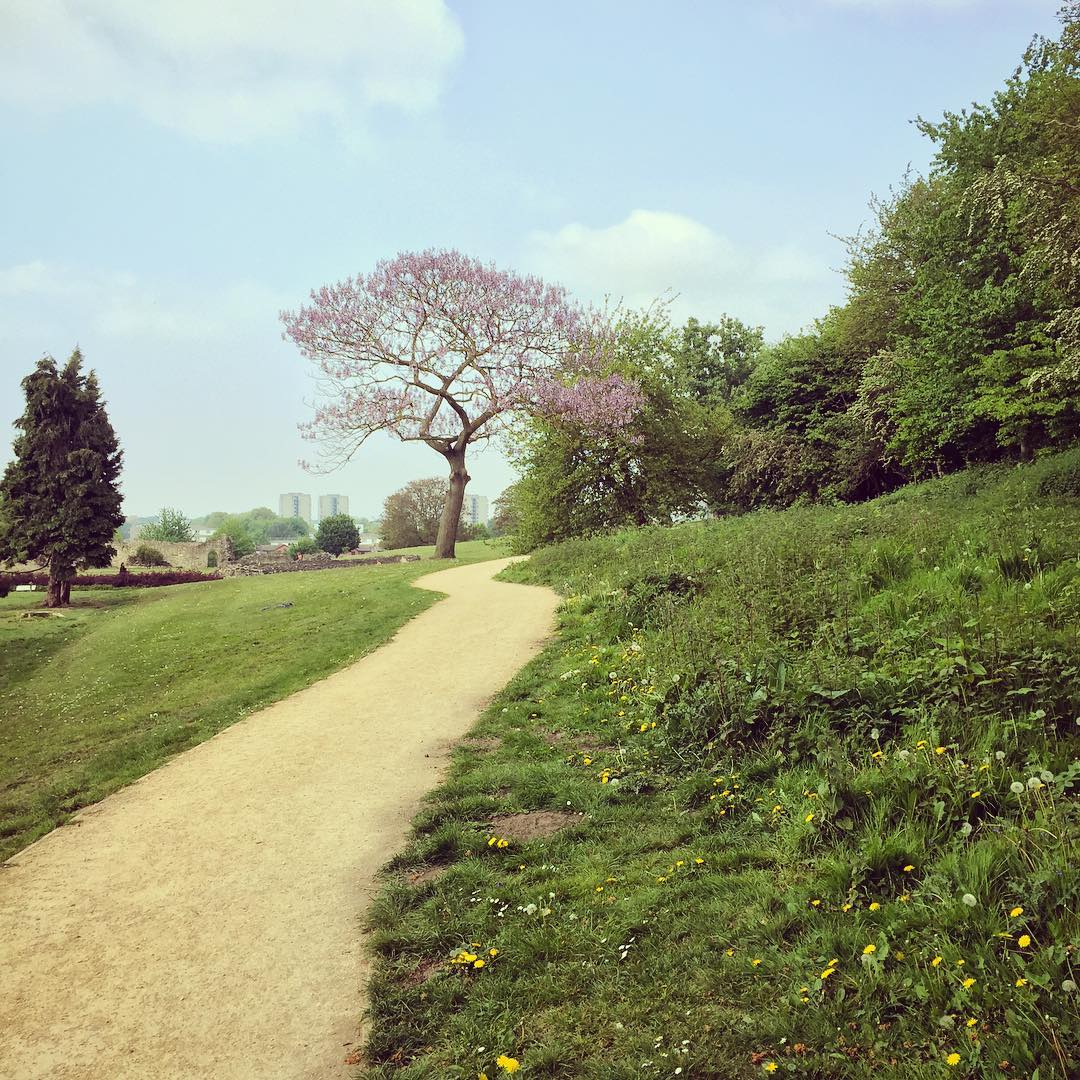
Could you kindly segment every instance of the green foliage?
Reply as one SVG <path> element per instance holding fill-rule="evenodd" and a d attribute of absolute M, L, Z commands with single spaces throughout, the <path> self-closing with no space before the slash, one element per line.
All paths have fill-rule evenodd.
<path fill-rule="evenodd" d="M 411 481 L 402 488 L 388 496 L 384 504 L 380 534 L 384 548 L 393 549 L 435 544 L 444 506 L 447 496 L 447 481 L 438 477 Z"/>
<path fill-rule="evenodd" d="M 359 532 L 353 519 L 346 514 L 337 514 L 325 518 L 320 522 L 316 533 L 315 542 L 320 550 L 325 551 L 335 556 L 356 547 L 359 542 Z"/>
<path fill-rule="evenodd" d="M 115 552 L 110 541 L 123 520 L 117 483 L 123 457 L 101 400 L 95 374 L 82 375 L 82 354 L 76 349 L 61 371 L 51 357 L 43 358 L 22 382 L 27 405 L 15 425 L 20 431 L 14 443 L 14 456 L 0 481 L 0 496 L 4 510 L 0 526 L 0 561 L 11 563 L 34 560 L 47 565 L 50 573 L 49 604 L 66 603 L 66 586 L 79 568 L 107 566 Z"/>
<path fill-rule="evenodd" d="M 247 521 L 243 515 L 226 515 L 218 524 L 213 535 L 214 538 L 228 537 L 232 544 L 234 555 L 239 558 L 254 552 L 256 547 L 256 541 L 252 534 Z"/>
<path fill-rule="evenodd" d="M 629 530 L 543 549 L 508 575 L 557 587 L 565 596 L 560 639 L 496 701 L 475 733 L 500 742 L 492 752 L 461 749 L 449 780 L 434 793 L 395 869 L 442 865 L 443 877 L 415 887 L 390 879 L 373 915 L 372 1076 L 471 1076 L 490 1068 L 491 1048 L 522 1060 L 523 1074 L 583 1078 L 684 1075 L 754 1077 L 771 1061 L 781 1075 L 927 1080 L 947 1074 L 953 1053 L 964 1076 L 1011 1074 L 1068 1080 L 1080 1066 L 1080 999 L 1076 965 L 1080 938 L 1080 501 L 1063 491 L 1080 466 L 1080 449 L 1021 468 L 985 467 L 911 487 L 855 507 L 801 507 L 707 523 Z M 492 850 L 489 815 L 567 808 L 585 815 L 563 834 Z M 490 969 L 465 974 L 449 960 L 472 941 L 497 951 Z"/>
<path fill-rule="evenodd" d="M 321 550 L 318 544 L 314 539 L 305 536 L 290 544 L 288 548 L 288 556 L 295 561 L 298 557 L 317 553 Z"/>
<path fill-rule="evenodd" d="M 149 545 L 140 543 L 135 552 L 130 559 L 131 564 L 135 566 L 152 567 L 169 566 L 168 561 L 160 550 Z"/>
<path fill-rule="evenodd" d="M 645 394 L 645 405 L 624 430 L 603 437 L 559 421 L 534 419 L 521 429 L 517 457 L 523 476 L 508 495 L 518 546 L 525 551 L 542 544 L 624 525 L 664 522 L 700 514 L 721 499 L 723 472 L 722 449 L 731 425 L 730 413 L 714 383 L 723 383 L 723 357 L 712 353 L 712 368 L 696 353 L 686 341 L 700 342 L 711 328 L 692 324 L 680 334 L 670 326 L 663 308 L 623 313 L 618 321 L 615 353 L 610 359 L 611 369 L 635 381 Z M 728 331 L 739 323 L 725 318 Z M 742 328 L 752 340 L 754 332 Z"/>
<path fill-rule="evenodd" d="M 192 542 L 196 538 L 190 522 L 180 510 L 164 507 L 160 510 L 158 521 L 147 524 L 140 530 L 139 539 L 162 542 Z"/>

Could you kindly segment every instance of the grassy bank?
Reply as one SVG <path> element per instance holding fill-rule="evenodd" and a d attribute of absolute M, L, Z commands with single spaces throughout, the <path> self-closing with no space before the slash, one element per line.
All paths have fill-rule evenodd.
<path fill-rule="evenodd" d="M 554 585 L 566 595 L 560 637 L 497 701 L 423 813 L 376 906 L 370 1076 L 493 1078 L 518 1064 L 521 1076 L 594 1078 L 647 1077 L 1070 1077 L 1080 1071 L 1080 843 L 1080 681 L 1080 452 L 1016 470 L 981 470 L 926 484 L 859 507 L 801 509 L 668 529 L 635 530 L 540 551 L 515 577 Z M 541 810 L 583 814 L 548 838 L 510 840 L 491 816 Z M 411 885 L 407 870 L 442 867 Z"/>
<path fill-rule="evenodd" d="M 0 603 L 0 860 L 63 821 L 71 812 L 100 798 L 263 705 L 279 699 L 344 666 L 388 639 L 402 623 L 437 600 L 436 594 L 410 587 L 410 581 L 440 566 L 423 562 L 401 565 L 240 578 L 155 589 L 97 589 L 73 592 L 73 606 L 54 618 L 22 618 L 24 611 L 41 606 L 41 594 L 13 593 Z M 459 545 L 459 563 L 502 556 L 501 548 L 478 542 Z"/>

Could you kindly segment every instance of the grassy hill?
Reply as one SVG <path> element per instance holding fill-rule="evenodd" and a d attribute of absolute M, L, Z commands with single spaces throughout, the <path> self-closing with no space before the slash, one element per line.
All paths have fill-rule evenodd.
<path fill-rule="evenodd" d="M 1015 469 L 983 468 L 907 489 L 862 506 L 766 512 L 710 523 L 627 531 L 541 550 L 514 578 L 554 584 L 565 596 L 560 637 L 494 704 L 418 821 L 411 845 L 394 863 L 374 914 L 375 977 L 369 1052 L 372 1076 L 492 1078 L 519 1064 L 522 1077 L 904 1077 L 1068 1077 L 1080 1074 L 1080 720 L 1080 451 Z M 492 815 L 541 810 L 584 814 L 550 837 L 507 841 Z"/>

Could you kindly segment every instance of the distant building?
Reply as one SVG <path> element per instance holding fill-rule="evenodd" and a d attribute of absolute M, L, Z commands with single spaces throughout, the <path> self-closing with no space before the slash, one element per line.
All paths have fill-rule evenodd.
<path fill-rule="evenodd" d="M 283 518 L 301 518 L 310 526 L 312 522 L 311 495 L 300 493 L 286 493 L 279 496 L 279 516 Z"/>
<path fill-rule="evenodd" d="M 489 502 L 488 497 L 480 495 L 473 495 L 465 494 L 462 510 L 462 519 L 465 524 L 472 525 L 488 525 L 489 517 Z"/>
<path fill-rule="evenodd" d="M 349 515 L 349 501 L 348 496 L 334 494 L 332 495 L 320 495 L 318 505 L 320 521 L 328 517 L 340 514 Z"/>

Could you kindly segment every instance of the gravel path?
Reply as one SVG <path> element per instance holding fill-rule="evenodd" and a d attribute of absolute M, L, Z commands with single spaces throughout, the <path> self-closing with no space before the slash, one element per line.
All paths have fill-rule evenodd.
<path fill-rule="evenodd" d="M 440 571 L 416 583 L 450 595 L 401 629 L 395 639 L 350 667 L 244 720 L 103 801 L 20 853 L 0 870 L 0 1074 L 5 1080 L 167 1078 L 339 1080 L 356 1072 L 345 1061 L 357 1049 L 363 973 L 359 920 L 375 887 L 375 871 L 400 847 L 420 798 L 441 776 L 449 746 L 467 732 L 487 699 L 533 656 L 552 629 L 557 597 L 546 589 L 491 581 L 509 559 Z"/>

